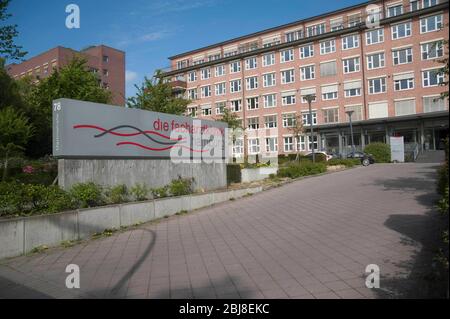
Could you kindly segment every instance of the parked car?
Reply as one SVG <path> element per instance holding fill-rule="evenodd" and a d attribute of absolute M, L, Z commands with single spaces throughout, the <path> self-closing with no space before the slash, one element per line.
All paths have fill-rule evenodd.
<path fill-rule="evenodd" d="M 363 166 L 367 166 L 375 163 L 375 161 L 372 155 L 363 152 L 357 151 L 353 152 L 355 153 L 351 153 L 347 155 L 347 158 L 351 158 L 360 159 L 361 163 Z"/>
<path fill-rule="evenodd" d="M 317 151 L 313 153 L 315 154 L 316 155 L 321 154 L 325 156 L 326 160 L 327 161 L 328 161 L 333 158 L 333 156 L 322 151 Z M 303 156 L 308 159 L 312 160 L 312 155 L 314 154 L 311 152 L 308 153 Z"/>

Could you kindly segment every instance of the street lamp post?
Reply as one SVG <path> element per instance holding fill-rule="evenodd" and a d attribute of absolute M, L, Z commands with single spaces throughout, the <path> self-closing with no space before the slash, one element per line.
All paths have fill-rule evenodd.
<path fill-rule="evenodd" d="M 308 103 L 309 107 L 309 115 L 310 133 L 311 148 L 312 154 L 312 160 L 314 164 L 315 162 L 315 154 L 314 145 L 313 128 L 312 111 L 311 104 L 314 99 L 315 101 L 316 96 L 313 94 L 307 94 L 309 95 L 305 95 L 304 98 Z"/>
<path fill-rule="evenodd" d="M 353 133 L 352 118 L 352 114 L 355 112 L 352 110 L 348 110 L 350 111 L 346 111 L 346 113 L 349 117 L 350 131 L 351 136 L 352 154 L 354 157 L 355 151 L 354 138 Z"/>

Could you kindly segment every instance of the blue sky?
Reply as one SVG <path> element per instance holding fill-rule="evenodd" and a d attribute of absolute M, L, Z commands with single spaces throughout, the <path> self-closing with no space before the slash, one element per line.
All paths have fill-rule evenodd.
<path fill-rule="evenodd" d="M 38 1 L 24 0 L 12 0 L 8 11 L 14 16 L 7 22 L 18 24 L 19 37 L 15 40 L 29 52 L 26 58 L 60 45 L 78 50 L 90 45 L 103 44 L 126 51 L 127 89 L 127 97 L 135 93 L 134 84 L 140 84 L 145 76 L 151 76 L 155 69 L 169 66 L 168 57 L 180 53 L 271 27 L 363 2 L 363 0 L 319 0 L 313 1 L 243 0 L 130 0 L 126 1 L 108 0 L 42 0 Z M 72 2 L 80 7 L 81 29 L 67 29 L 64 24 L 68 14 L 64 10 Z"/>

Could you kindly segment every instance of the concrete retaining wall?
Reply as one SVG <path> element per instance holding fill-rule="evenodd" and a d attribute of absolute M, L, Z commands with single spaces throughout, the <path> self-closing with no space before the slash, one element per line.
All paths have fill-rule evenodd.
<path fill-rule="evenodd" d="M 55 214 L 13 219 L 0 220 L 0 259 L 17 256 L 29 252 L 34 248 L 44 245 L 49 246 L 59 245 L 62 241 L 85 239 L 96 233 L 109 229 L 131 226 L 141 222 L 146 222 L 167 216 L 173 215 L 183 210 L 193 210 L 227 201 L 232 198 L 238 198 L 250 193 L 262 192 L 262 186 L 244 189 L 215 192 L 203 194 L 161 199 L 149 201 L 86 209 Z"/>
<path fill-rule="evenodd" d="M 165 159 L 59 159 L 58 162 L 58 176 L 59 186 L 64 189 L 69 189 L 73 184 L 94 181 L 99 184 L 106 186 L 114 186 L 120 184 L 124 184 L 131 187 L 138 183 L 144 183 L 151 188 L 163 187 L 180 176 L 183 178 L 194 178 L 195 182 L 194 187 L 206 190 L 213 190 L 226 187 L 226 163 L 207 163 L 203 162 L 194 164 L 188 163 L 175 164 L 171 160 Z"/>
<path fill-rule="evenodd" d="M 258 168 L 252 168 L 242 169 L 241 172 L 241 183 L 245 183 L 262 180 L 269 177 L 270 174 L 277 174 L 278 168 L 276 167 L 262 167 Z"/>

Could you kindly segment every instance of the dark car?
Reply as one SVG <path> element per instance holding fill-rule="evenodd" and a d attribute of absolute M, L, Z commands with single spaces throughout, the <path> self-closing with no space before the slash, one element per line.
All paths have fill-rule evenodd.
<path fill-rule="evenodd" d="M 347 155 L 347 158 L 351 158 L 360 159 L 361 163 L 363 166 L 367 166 L 375 163 L 375 161 L 372 155 L 363 152 L 357 151 L 354 152 Z"/>

